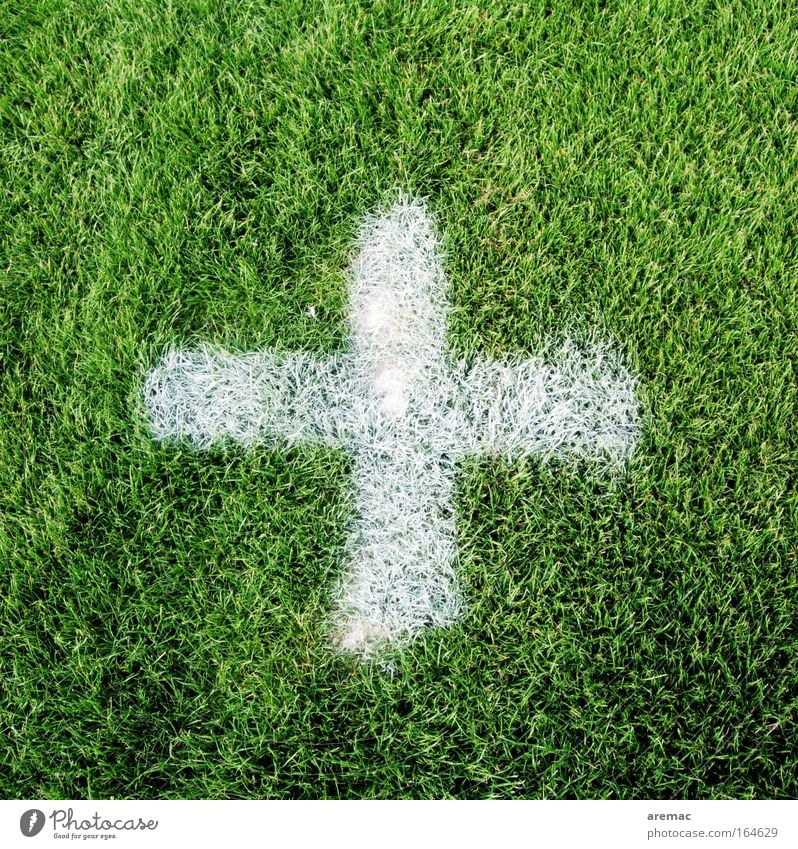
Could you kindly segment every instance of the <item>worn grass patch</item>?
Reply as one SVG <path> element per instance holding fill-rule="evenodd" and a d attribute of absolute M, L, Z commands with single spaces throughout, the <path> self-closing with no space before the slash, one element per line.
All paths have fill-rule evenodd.
<path fill-rule="evenodd" d="M 145 0 L 10 0 L 0 12 L 0 547 L 0 794 L 7 797 L 791 797 L 798 795 L 794 750 L 798 678 L 795 626 L 798 545 L 795 329 L 798 315 L 798 11 L 766 0 L 510 3 L 207 2 L 166 4 Z M 346 255 L 359 219 L 396 186 L 429 199 L 444 237 L 453 306 L 449 343 L 460 351 L 532 352 L 545 336 L 599 323 L 620 343 L 645 388 L 646 433 L 625 480 L 597 481 L 552 465 L 474 461 L 461 468 L 458 496 L 461 571 L 472 608 L 460 627 L 430 634 L 403 655 L 393 674 L 333 658 L 321 629 L 339 570 L 351 469 L 344 455 L 315 449 L 192 452 L 152 442 L 140 411 L 142 377 L 171 343 L 334 352 L 344 345 Z"/>

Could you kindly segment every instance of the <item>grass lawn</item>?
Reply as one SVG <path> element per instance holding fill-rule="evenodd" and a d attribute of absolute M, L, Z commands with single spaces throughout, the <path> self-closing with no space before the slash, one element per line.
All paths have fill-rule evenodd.
<path fill-rule="evenodd" d="M 0 791 L 2 797 L 690 797 L 797 797 L 798 403 L 798 6 L 773 0 L 616 0 L 352 2 L 343 0 L 5 0 L 0 13 Z M 444 241 L 453 306 L 449 341 L 454 351 L 533 353 L 542 339 L 571 325 L 607 327 L 641 380 L 645 433 L 624 478 L 604 482 L 552 464 L 475 460 L 463 465 L 457 489 L 461 572 L 471 610 L 456 629 L 430 632 L 397 659 L 394 674 L 334 656 L 322 632 L 346 531 L 351 459 L 319 448 L 196 451 L 152 441 L 140 402 L 143 377 L 170 344 L 208 341 L 231 348 L 336 351 L 345 343 L 347 260 L 358 220 L 397 187 L 429 199 Z"/>

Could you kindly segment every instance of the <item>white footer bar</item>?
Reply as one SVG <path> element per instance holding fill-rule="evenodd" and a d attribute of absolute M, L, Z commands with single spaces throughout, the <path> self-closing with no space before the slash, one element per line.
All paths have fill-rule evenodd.
<path fill-rule="evenodd" d="M 159 848 L 220 846 L 230 849 L 237 847 L 311 847 L 361 849 L 405 845 L 409 847 L 452 846 L 462 849 L 473 847 L 611 847 L 617 849 L 648 847 L 798 847 L 798 802 L 788 801 L 359 801 L 52 801 L 0 801 L 0 845 L 5 847 L 80 844 Z"/>

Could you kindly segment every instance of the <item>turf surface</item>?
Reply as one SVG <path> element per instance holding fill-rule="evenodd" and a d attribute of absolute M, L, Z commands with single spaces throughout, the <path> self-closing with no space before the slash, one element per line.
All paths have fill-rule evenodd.
<path fill-rule="evenodd" d="M 153 0 L 7 0 L 0 10 L 0 653 L 0 795 L 7 797 L 796 797 L 797 653 L 795 622 L 798 548 L 796 401 L 798 301 L 798 9 L 772 0 L 632 0 L 514 4 L 506 2 L 157 2 Z M 592 480 L 569 468 L 477 460 L 463 467 L 459 490 L 462 573 L 472 610 L 459 628 L 430 634 L 396 661 L 393 674 L 333 657 L 320 630 L 340 561 L 349 493 L 347 457 L 314 450 L 197 453 L 151 442 L 140 406 L 141 378 L 169 343 L 207 340 L 237 348 L 339 350 L 345 340 L 345 263 L 358 218 L 398 186 L 429 199 L 445 239 L 453 306 L 452 349 L 533 352 L 543 335 L 602 322 L 624 348 L 644 387 L 646 434 L 625 479 Z"/>

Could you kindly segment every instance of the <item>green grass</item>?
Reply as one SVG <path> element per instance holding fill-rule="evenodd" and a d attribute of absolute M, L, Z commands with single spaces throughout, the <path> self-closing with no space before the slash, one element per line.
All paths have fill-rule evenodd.
<path fill-rule="evenodd" d="M 796 396 L 798 298 L 798 9 L 774 0 L 630 0 L 550 3 L 316 1 L 6 0 L 0 13 L 0 535 L 0 795 L 7 797 L 797 797 L 798 642 L 795 629 L 798 546 Z M 459 628 L 429 635 L 401 656 L 394 676 L 332 657 L 321 628 L 338 571 L 349 482 L 347 457 L 316 450 L 196 453 L 151 442 L 138 400 L 143 375 L 169 343 L 208 340 L 232 346 L 334 351 L 344 343 L 346 254 L 359 217 L 398 185 L 429 198 L 445 238 L 453 303 L 452 348 L 525 352 L 569 322 L 606 324 L 642 378 L 646 435 L 623 481 L 586 481 L 567 469 L 474 460 L 463 468 L 459 492 L 462 574 L 473 607 Z"/>

